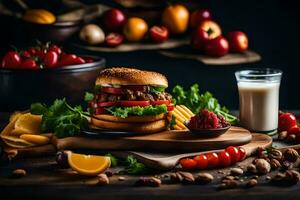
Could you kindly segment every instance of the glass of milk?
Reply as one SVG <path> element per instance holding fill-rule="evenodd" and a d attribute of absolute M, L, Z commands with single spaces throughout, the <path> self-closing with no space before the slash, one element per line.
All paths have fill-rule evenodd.
<path fill-rule="evenodd" d="M 237 80 L 239 95 L 240 121 L 240 125 L 254 132 L 259 132 L 271 134 L 277 132 L 278 122 L 279 98 L 279 90 L 282 73 L 282 71 L 277 69 L 264 68 L 262 69 L 253 69 L 237 71 L 235 74 Z"/>

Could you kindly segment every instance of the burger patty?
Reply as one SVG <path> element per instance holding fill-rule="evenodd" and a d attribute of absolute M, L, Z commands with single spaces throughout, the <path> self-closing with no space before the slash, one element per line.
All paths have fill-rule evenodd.
<path fill-rule="evenodd" d="M 97 102 L 116 102 L 122 100 L 127 100 L 132 101 L 137 100 L 144 101 L 148 100 L 148 101 L 167 100 L 171 100 L 172 98 L 172 96 L 168 93 L 167 92 L 155 93 L 151 94 L 146 92 L 129 90 L 130 89 L 125 89 L 127 90 L 124 90 L 123 94 L 114 94 L 102 93 L 98 94 L 96 98 Z"/>

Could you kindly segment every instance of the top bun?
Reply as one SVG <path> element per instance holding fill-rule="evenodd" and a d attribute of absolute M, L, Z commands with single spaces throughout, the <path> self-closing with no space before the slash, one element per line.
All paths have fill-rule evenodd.
<path fill-rule="evenodd" d="M 159 86 L 168 87 L 168 82 L 165 76 L 159 73 L 150 71 L 146 71 L 130 68 L 119 67 L 115 67 L 113 68 L 108 68 L 101 71 L 96 81 L 96 85 L 112 84 L 121 85 L 148 85 Z"/>

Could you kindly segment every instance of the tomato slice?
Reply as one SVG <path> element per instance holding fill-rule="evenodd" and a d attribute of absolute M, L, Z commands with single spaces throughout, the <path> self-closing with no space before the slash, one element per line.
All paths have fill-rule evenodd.
<path fill-rule="evenodd" d="M 109 107 L 117 105 L 117 102 L 99 102 L 97 105 L 100 107 Z"/>
<path fill-rule="evenodd" d="M 167 111 L 173 111 L 175 107 L 174 104 L 169 104 L 167 107 Z"/>
<path fill-rule="evenodd" d="M 152 101 L 151 104 L 154 105 L 163 105 L 161 104 L 169 105 L 171 102 L 168 100 L 158 100 L 156 101 Z"/>
<path fill-rule="evenodd" d="M 113 94 L 122 94 L 123 92 L 122 88 L 118 88 L 108 87 L 102 87 L 101 90 L 101 92 Z"/>
<path fill-rule="evenodd" d="M 120 105 L 126 107 L 131 107 L 136 106 L 145 107 L 150 105 L 150 102 L 148 101 L 120 101 Z"/>
<path fill-rule="evenodd" d="M 141 85 L 125 85 L 127 86 L 122 86 L 122 88 L 131 90 L 136 91 L 146 92 L 147 90 L 147 86 Z"/>
<path fill-rule="evenodd" d="M 103 107 L 98 107 L 100 108 L 96 108 L 94 111 L 95 116 L 96 115 L 105 114 L 106 112 L 105 108 Z"/>

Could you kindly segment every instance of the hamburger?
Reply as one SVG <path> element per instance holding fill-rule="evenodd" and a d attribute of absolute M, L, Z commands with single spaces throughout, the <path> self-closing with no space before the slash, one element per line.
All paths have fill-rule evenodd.
<path fill-rule="evenodd" d="M 113 130 L 130 131 L 138 133 L 154 133 L 166 129 L 168 123 L 166 119 L 168 112 L 173 110 L 174 106 L 171 102 L 172 98 L 170 94 L 164 91 L 168 86 L 168 82 L 165 76 L 160 73 L 129 68 L 117 67 L 119 68 L 109 68 L 102 71 L 96 80 L 95 85 L 95 93 L 92 100 L 88 103 L 91 114 L 91 127 L 109 130 Z"/>

